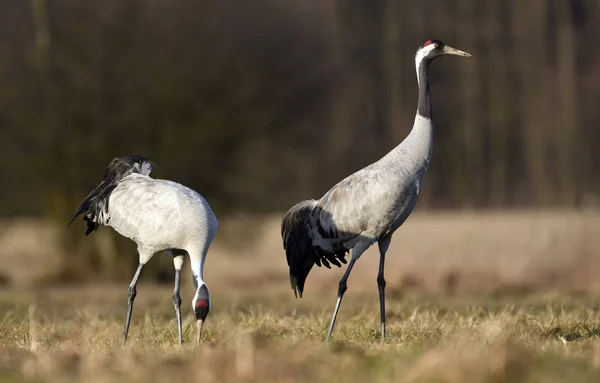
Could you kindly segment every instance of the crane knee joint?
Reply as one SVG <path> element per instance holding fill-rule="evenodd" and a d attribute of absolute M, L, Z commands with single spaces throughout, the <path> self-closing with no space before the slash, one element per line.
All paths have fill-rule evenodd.
<path fill-rule="evenodd" d="M 128 299 L 133 300 L 136 296 L 137 293 L 136 290 L 135 286 L 130 286 L 128 289 Z"/>
<path fill-rule="evenodd" d="M 172 301 L 174 305 L 174 306 L 179 307 L 181 306 L 181 303 L 182 301 L 180 296 L 176 294 L 175 293 L 172 297 Z"/>
<path fill-rule="evenodd" d="M 347 285 L 345 280 L 343 280 L 339 282 L 338 291 L 338 295 L 343 295 L 347 289 Z"/>
<path fill-rule="evenodd" d="M 378 286 L 385 287 L 386 285 L 386 281 L 384 277 L 380 275 L 381 276 L 378 276 L 377 280 Z"/>

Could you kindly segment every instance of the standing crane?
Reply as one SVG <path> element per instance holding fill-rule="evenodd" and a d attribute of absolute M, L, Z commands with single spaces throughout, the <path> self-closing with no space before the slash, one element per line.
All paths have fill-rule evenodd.
<path fill-rule="evenodd" d="M 175 269 L 175 284 L 172 298 L 177 320 L 179 344 L 182 344 L 182 328 L 180 286 L 180 276 L 185 254 L 189 255 L 196 293 L 192 301 L 197 327 L 197 343 L 200 343 L 202 328 L 210 308 L 209 290 L 203 279 L 203 271 L 206 255 L 217 230 L 218 222 L 206 200 L 197 192 L 178 183 L 166 180 L 154 179 L 149 176 L 156 164 L 141 156 L 124 156 L 113 159 L 105 170 L 103 180 L 85 199 L 74 213 L 69 224 L 80 214 L 84 214 L 83 218 L 87 223 L 86 236 L 102 225 L 109 226 L 125 237 L 132 239 L 137 245 L 139 256 L 139 264 L 128 289 L 128 304 L 124 329 L 123 344 L 127 341 L 133 305 L 136 294 L 136 287 L 142 268 L 155 254 L 163 251 L 172 256 Z"/>
<path fill-rule="evenodd" d="M 346 254 L 352 248 L 352 257 L 339 283 L 336 303 L 329 327 L 326 340 L 330 339 L 343 296 L 347 288 L 347 280 L 357 260 L 373 243 L 378 242 L 380 258 L 377 280 L 379 293 L 381 324 L 381 341 L 385 340 L 386 333 L 385 310 L 385 289 L 384 268 L 385 258 L 393 233 L 403 224 L 415 207 L 432 154 L 433 129 L 429 82 L 429 67 L 433 60 L 443 55 L 472 56 L 467 53 L 451 47 L 438 40 L 429 40 L 417 49 L 415 59 L 418 87 L 418 106 L 412 130 L 402 143 L 378 161 L 343 179 L 318 200 L 313 199 L 300 202 L 288 210 L 282 218 L 281 233 L 289 269 L 291 287 L 296 297 L 302 296 L 306 279 L 314 264 L 331 268 L 330 263 L 340 268 L 342 263 L 346 263 Z"/>

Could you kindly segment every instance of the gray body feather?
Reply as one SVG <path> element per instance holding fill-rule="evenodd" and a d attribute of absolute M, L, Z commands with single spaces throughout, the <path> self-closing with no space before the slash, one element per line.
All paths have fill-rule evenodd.
<path fill-rule="evenodd" d="M 378 161 L 354 173 L 337 184 L 317 201 L 305 201 L 291 208 L 284 216 L 282 223 L 282 237 L 290 271 L 290 282 L 295 293 L 302 292 L 311 261 L 319 266 L 318 260 L 324 260 L 325 266 L 330 267 L 328 261 L 338 266 L 347 251 L 351 248 L 353 261 L 359 258 L 363 252 L 375 242 L 379 243 L 381 258 L 379 279 L 380 295 L 384 294 L 383 259 L 395 230 L 401 226 L 415 208 L 431 158 L 433 137 L 432 112 L 428 76 L 430 63 L 437 57 L 448 54 L 469 57 L 467 53 L 448 46 L 438 40 L 427 40 L 415 53 L 415 63 L 418 86 L 418 106 L 412 130 L 403 142 Z M 346 273 L 340 282 L 339 299 L 345 290 Z M 383 315 L 383 297 L 382 302 L 382 319 Z"/>
<path fill-rule="evenodd" d="M 195 274 L 201 276 L 200 266 L 216 233 L 218 222 L 206 200 L 197 192 L 181 184 L 167 180 L 155 179 L 149 176 L 155 165 L 142 156 L 124 156 L 115 159 L 109 164 L 99 185 L 90 193 L 74 213 L 71 222 L 82 213 L 88 226 L 86 235 L 101 225 L 110 226 L 120 234 L 135 241 L 144 264 L 152 255 L 165 250 L 185 250 L 191 254 Z"/>
<path fill-rule="evenodd" d="M 97 229 L 99 225 L 108 223 L 108 219 L 107 215 L 110 196 L 121 180 L 127 176 L 135 173 L 142 174 L 147 176 L 155 168 L 155 164 L 144 157 L 140 156 L 125 156 L 112 159 L 110 164 L 106 167 L 102 181 L 93 189 L 75 211 L 69 223 L 69 226 L 78 215 L 84 214 L 84 219 L 87 223 L 86 236 Z"/>
<path fill-rule="evenodd" d="M 282 220 L 282 237 L 290 272 L 290 282 L 295 294 L 302 296 L 305 280 L 313 264 L 324 265 L 329 268 L 331 263 L 339 267 L 345 260 L 344 256 L 351 248 L 353 258 L 357 258 L 373 243 L 380 240 L 389 240 L 394 231 L 403 224 L 415 207 L 422 187 L 423 179 L 430 162 L 433 141 L 432 124 L 430 119 L 417 114 L 412 131 L 403 142 L 380 160 L 343 179 L 318 200 L 303 201 L 287 211 Z"/>
<path fill-rule="evenodd" d="M 124 331 L 124 343 L 127 339 L 136 289 L 142 268 L 155 254 L 164 251 L 172 256 L 175 269 L 175 283 L 173 299 L 178 327 L 179 343 L 183 341 L 183 334 L 181 314 L 180 276 L 185 254 L 189 256 L 196 293 L 192 301 L 198 329 L 197 342 L 199 342 L 203 324 L 210 309 L 209 289 L 203 279 L 203 269 L 208 250 L 216 234 L 218 222 L 208 203 L 199 193 L 179 183 L 150 177 L 150 173 L 155 165 L 142 156 L 122 156 L 112 160 L 105 170 L 103 179 L 85 199 L 76 210 L 69 223 L 82 213 L 87 225 L 86 236 L 100 225 L 109 226 L 123 236 L 131 239 L 136 243 L 139 257 L 139 264 L 128 290 L 128 306 Z"/>

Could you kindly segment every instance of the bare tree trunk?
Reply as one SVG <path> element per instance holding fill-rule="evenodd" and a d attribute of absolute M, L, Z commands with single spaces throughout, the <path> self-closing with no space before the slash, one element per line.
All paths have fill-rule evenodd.
<path fill-rule="evenodd" d="M 589 50 L 584 42 L 588 40 L 584 39 L 578 39 L 577 49 L 586 51 L 586 55 L 581 55 L 581 66 L 586 68 L 585 81 L 580 81 L 580 89 L 582 92 L 580 100 L 582 104 L 578 112 L 583 114 L 583 118 L 579 122 L 583 130 L 579 147 L 585 148 L 580 154 L 581 165 L 579 168 L 584 176 L 582 183 L 585 193 L 593 198 L 600 198 L 600 178 L 596 176 L 600 170 L 600 158 L 595 154 L 598 153 L 597 144 L 599 142 L 596 122 L 600 117 L 600 111 L 596 108 L 592 108 L 590 104 L 596 105 L 596 100 L 600 99 L 600 74 L 597 63 L 600 62 L 600 52 L 597 50 Z M 600 20 L 600 3 L 595 0 L 586 0 L 584 8 L 590 20 Z M 586 22 L 580 36 L 587 36 L 592 35 L 597 37 L 600 33 L 600 23 L 596 22 Z"/>
<path fill-rule="evenodd" d="M 489 167 L 490 187 L 490 203 L 494 206 L 504 206 L 507 202 L 508 180 L 508 158 L 509 154 L 508 139 L 510 132 L 508 115 L 509 109 L 507 104 L 508 98 L 508 79 L 506 66 L 502 63 L 509 53 L 502 41 L 505 27 L 500 16 L 505 5 L 496 0 L 486 0 L 486 22 L 489 32 L 490 41 L 494 42 L 495 49 L 490 49 L 488 63 L 488 76 L 489 81 L 487 90 L 488 94 L 488 115 L 490 130 L 490 163 Z"/>
<path fill-rule="evenodd" d="M 558 106 L 556 110 L 559 114 L 558 122 L 555 133 L 555 141 L 557 157 L 556 169 L 558 181 L 559 201 L 570 205 L 574 203 L 576 180 L 579 175 L 573 165 L 574 148 L 575 142 L 574 137 L 580 132 L 577 119 L 577 100 L 576 59 L 575 54 L 576 42 L 574 26 L 572 22 L 573 16 L 570 2 L 564 1 L 555 1 L 558 26 L 557 47 L 557 64 L 558 78 L 557 87 Z"/>
<path fill-rule="evenodd" d="M 368 35 L 363 48 L 368 54 L 368 65 L 370 73 L 373 90 L 373 126 L 373 130 L 377 137 L 374 156 L 379 157 L 382 148 L 390 149 L 389 140 L 389 131 L 390 105 L 388 72 L 386 70 L 386 61 L 385 44 L 387 28 L 385 14 L 386 6 L 389 0 L 360 0 L 361 3 L 359 8 L 364 16 L 365 28 Z"/>
<path fill-rule="evenodd" d="M 399 129 L 402 119 L 402 92 L 401 75 L 403 67 L 399 53 L 401 48 L 399 14 L 400 3 L 396 1 L 386 1 L 383 20 L 383 63 L 387 77 L 388 97 L 388 130 L 387 139 L 394 143 L 398 143 L 402 140 L 404 132 Z"/>
<path fill-rule="evenodd" d="M 39 163 L 40 168 L 40 174 L 47 176 L 54 173 L 54 169 L 64 169 L 57 177 L 50 177 L 41 181 L 47 181 L 46 189 L 45 214 L 51 217 L 61 218 L 66 210 L 66 185 L 62 182 L 67 169 L 63 168 L 65 150 L 59 141 L 60 133 L 55 119 L 57 106 L 57 93 L 52 80 L 50 70 L 51 39 L 48 15 L 48 5 L 46 0 L 31 0 L 30 4 L 35 33 L 34 38 L 34 64 L 40 91 L 40 112 L 34 120 L 38 126 L 36 128 L 40 133 L 41 149 L 46 153 L 37 153 L 47 160 Z"/>
<path fill-rule="evenodd" d="M 514 60 L 520 63 L 520 80 L 522 89 L 521 116 L 521 129 L 524 142 L 524 155 L 527 174 L 530 184 L 528 201 L 535 205 L 546 205 L 551 202 L 552 192 L 546 158 L 548 146 L 547 141 L 549 128 L 552 124 L 552 119 L 545 118 L 550 105 L 548 101 L 550 94 L 550 90 L 547 84 L 547 67 L 546 32 L 547 0 L 531 0 L 525 4 L 519 0 L 513 0 L 512 21 L 513 42 L 516 46 Z"/>
<path fill-rule="evenodd" d="M 476 106 L 481 95 L 479 77 L 479 60 L 465 60 L 460 62 L 461 74 L 461 101 L 462 110 L 460 122 L 461 141 L 465 151 L 461 161 L 463 175 L 459 181 L 462 186 L 462 190 L 459 195 L 462 207 L 467 207 L 481 200 L 484 180 L 483 164 L 484 156 L 482 142 L 482 109 Z M 458 17 L 460 21 L 458 27 L 458 38 L 464 46 L 474 47 L 477 35 L 476 28 L 477 12 L 476 8 L 478 0 L 459 0 L 458 5 Z"/>
<path fill-rule="evenodd" d="M 352 116 L 350 112 L 352 108 L 351 92 L 347 83 L 357 81 L 349 74 L 353 72 L 352 67 L 352 61 L 348 59 L 349 54 L 348 50 L 351 45 L 351 37 L 346 34 L 346 10 L 344 4 L 337 0 L 335 7 L 336 26 L 334 39 L 337 47 L 335 52 L 334 61 L 339 67 L 338 72 L 342 72 L 334 83 L 330 119 L 329 144 L 327 150 L 324 150 L 323 164 L 329 169 L 332 169 L 335 163 L 344 157 L 348 153 L 353 132 Z M 325 180 L 319 180 L 319 185 Z"/>

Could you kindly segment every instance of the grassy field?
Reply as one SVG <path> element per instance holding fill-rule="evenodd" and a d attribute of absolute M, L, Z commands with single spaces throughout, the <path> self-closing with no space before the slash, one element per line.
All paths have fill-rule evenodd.
<path fill-rule="evenodd" d="M 596 254 L 600 246 L 600 213 L 549 211 L 541 212 L 432 213 L 414 215 L 396 234 L 386 261 L 388 332 L 386 343 L 380 343 L 376 279 L 378 258 L 375 247 L 365 252 L 352 273 L 331 344 L 323 343 L 334 302 L 337 284 L 344 270 L 317 268 L 309 275 L 303 299 L 294 299 L 287 276 L 287 267 L 279 236 L 279 217 L 237 221 L 238 226 L 252 226 L 254 230 L 243 235 L 223 222 L 217 240 L 209 253 L 204 276 L 211 292 L 212 306 L 199 348 L 194 346 L 195 327 L 190 307 L 193 294 L 188 261 L 184 266 L 182 290 L 185 335 L 183 347 L 176 346 L 176 326 L 171 301 L 172 285 L 152 285 L 142 272 L 128 345 L 121 346 L 127 283 L 62 285 L 53 279 L 63 262 L 81 254 L 64 253 L 56 234 L 64 225 L 54 227 L 40 221 L 14 220 L 0 224 L 0 278 L 4 281 L 0 291 L 0 382 L 293 382 L 555 382 L 600 381 L 600 257 Z M 113 242 L 116 235 L 106 228 L 86 238 L 82 243 L 99 248 L 106 257 L 129 257 L 133 267 L 136 261 L 134 247 L 131 254 L 118 254 Z M 172 271 L 171 260 L 159 257 L 152 260 Z"/>
<path fill-rule="evenodd" d="M 3 382 L 107 382 L 114 381 L 147 382 L 171 381 L 186 382 L 300 382 L 308 381 L 349 382 L 524 382 L 600 381 L 600 327 L 598 298 L 550 295 L 529 296 L 461 297 L 411 296 L 390 298 L 388 304 L 388 339 L 382 344 L 379 340 L 376 294 L 347 294 L 332 342 L 326 345 L 323 341 L 334 297 L 326 295 L 295 300 L 289 295 L 255 294 L 245 299 L 214 294 L 213 304 L 200 347 L 193 344 L 195 327 L 192 314 L 185 316 L 185 345 L 176 345 L 176 330 L 169 288 L 144 285 L 139 287 L 129 343 L 125 346 L 120 345 L 126 297 L 122 287 L 102 285 L 83 288 L 59 288 L 33 292 L 5 292 L 0 303 L 3 313 L 0 329 L 0 374 Z M 184 312 L 189 312 L 189 302 L 184 302 Z"/>

